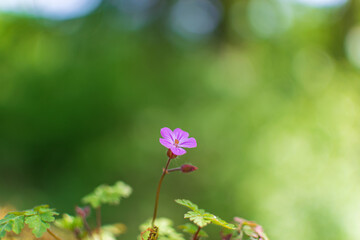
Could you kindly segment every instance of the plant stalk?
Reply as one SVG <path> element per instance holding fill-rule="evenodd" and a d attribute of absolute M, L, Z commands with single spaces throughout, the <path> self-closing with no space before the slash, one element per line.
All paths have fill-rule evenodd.
<path fill-rule="evenodd" d="M 89 235 L 91 239 L 94 239 L 92 235 L 92 231 L 85 217 L 83 217 L 83 223 L 85 228 Z"/>
<path fill-rule="evenodd" d="M 97 209 L 96 207 L 96 216 L 97 228 L 96 230 L 99 236 L 99 239 L 102 240 L 101 233 L 101 224 L 102 226 L 101 219 L 101 207 L 100 205 Z"/>
<path fill-rule="evenodd" d="M 156 194 L 156 197 L 154 211 L 152 222 L 152 226 L 154 227 L 154 223 L 157 215 L 157 212 L 159 200 L 159 196 L 162 183 L 162 182 L 164 178 L 167 173 L 167 171 L 169 164 L 171 160 L 171 157 L 169 157 L 169 158 L 166 165 L 165 169 L 164 169 L 161 177 L 159 182 Z"/>
<path fill-rule="evenodd" d="M 201 229 L 201 227 L 198 227 L 198 229 L 194 235 L 193 238 L 193 240 L 198 240 L 198 235 Z"/>
<path fill-rule="evenodd" d="M 47 229 L 47 231 L 53 238 L 57 240 L 62 240 L 54 234 L 50 229 Z"/>

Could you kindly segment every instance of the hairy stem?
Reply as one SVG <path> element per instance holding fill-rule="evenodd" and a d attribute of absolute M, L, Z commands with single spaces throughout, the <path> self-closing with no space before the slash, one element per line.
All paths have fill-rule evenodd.
<path fill-rule="evenodd" d="M 152 226 L 154 227 L 154 223 L 157 215 L 158 204 L 159 200 L 159 196 L 162 183 L 162 182 L 164 178 L 167 173 L 167 171 L 169 164 L 171 160 L 170 156 L 169 158 L 166 165 L 165 169 L 164 169 L 161 177 L 159 182 L 156 194 L 156 197 L 154 211 L 152 222 Z"/>
<path fill-rule="evenodd" d="M 193 240 L 198 240 L 198 235 L 201 229 L 201 227 L 198 227 L 198 229 L 194 235 L 193 238 Z"/>
<path fill-rule="evenodd" d="M 101 224 L 102 226 L 101 219 L 101 207 L 100 205 L 97 209 L 96 207 L 96 218 L 97 228 L 96 230 L 99 236 L 100 240 L 102 240 L 101 233 Z"/>
<path fill-rule="evenodd" d="M 47 231 L 53 238 L 57 240 L 62 240 L 54 234 L 50 229 L 47 229 Z"/>

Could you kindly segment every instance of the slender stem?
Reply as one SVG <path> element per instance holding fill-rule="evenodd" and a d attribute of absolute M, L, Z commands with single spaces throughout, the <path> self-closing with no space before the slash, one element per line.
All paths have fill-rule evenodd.
<path fill-rule="evenodd" d="M 159 200 L 159 196 L 162 183 L 163 180 L 167 172 L 168 167 L 171 160 L 170 156 L 169 158 L 166 165 L 165 169 L 164 169 L 161 177 L 159 182 L 156 194 L 156 197 L 154 211 L 152 222 L 152 226 L 154 227 L 154 223 L 157 215 L 158 204 Z"/>
<path fill-rule="evenodd" d="M 62 240 L 54 234 L 50 229 L 47 229 L 47 231 L 53 238 L 57 240 Z"/>
<path fill-rule="evenodd" d="M 101 207 L 100 205 L 97 209 L 96 207 L 96 216 L 97 228 L 97 232 L 99 236 L 100 240 L 102 240 L 101 233 L 101 224 L 102 226 L 101 219 Z"/>
<path fill-rule="evenodd" d="M 83 223 L 85 228 L 89 235 L 91 239 L 94 239 L 92 235 L 92 231 L 85 217 L 83 217 Z"/>
<path fill-rule="evenodd" d="M 177 171 L 181 171 L 181 167 L 179 167 L 177 168 L 168 169 L 167 171 L 168 173 Z"/>
<path fill-rule="evenodd" d="M 81 240 L 80 233 L 80 229 L 79 228 L 75 228 L 74 230 L 74 234 L 77 240 Z"/>
<path fill-rule="evenodd" d="M 193 240 L 197 240 L 198 239 L 198 235 L 201 229 L 201 227 L 198 227 L 198 229 L 196 233 L 194 234 L 193 239 Z"/>

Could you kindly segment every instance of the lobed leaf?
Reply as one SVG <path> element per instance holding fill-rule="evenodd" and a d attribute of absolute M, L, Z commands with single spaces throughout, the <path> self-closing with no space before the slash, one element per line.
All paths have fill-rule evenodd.
<path fill-rule="evenodd" d="M 32 215 L 34 216 L 27 217 L 25 221 L 25 223 L 30 227 L 28 228 L 32 229 L 32 233 L 38 238 L 42 236 L 47 230 L 49 227 L 50 229 L 50 224 L 46 222 L 42 221 L 41 217 L 38 215 Z"/>
<path fill-rule="evenodd" d="M 0 238 L 5 236 L 7 231 L 8 232 L 13 231 L 14 233 L 19 234 L 24 227 L 24 216 L 20 216 L 13 214 L 7 214 L 4 218 L 0 220 Z"/>
<path fill-rule="evenodd" d="M 184 215 L 184 218 L 189 218 L 189 220 L 193 222 L 198 226 L 202 228 L 209 224 L 211 221 L 205 218 L 201 212 L 197 211 L 198 212 L 190 211 Z"/>
<path fill-rule="evenodd" d="M 175 202 L 179 204 L 189 208 L 190 209 L 194 211 L 197 211 L 198 210 L 198 206 L 190 201 L 191 200 L 181 199 L 176 199 Z"/>
<path fill-rule="evenodd" d="M 218 217 L 210 213 L 205 212 L 205 210 L 201 209 L 199 209 L 197 205 L 193 203 L 189 200 L 183 199 L 178 199 L 174 201 L 181 205 L 185 206 L 191 209 L 192 211 L 187 212 L 184 216 L 184 218 L 189 218 L 189 220 L 193 222 L 198 226 L 202 228 L 211 223 L 221 226 L 228 229 L 236 229 L 234 225 L 230 224 Z"/>
<path fill-rule="evenodd" d="M 47 205 L 43 205 L 34 208 L 34 209 L 27 210 L 19 212 L 11 212 L 7 214 L 4 218 L 0 220 L 0 238 L 5 237 L 6 233 L 11 231 L 17 234 L 21 232 L 24 227 L 25 223 L 32 229 L 35 236 L 40 238 L 46 230 L 50 227 L 50 222 L 55 222 L 55 215 L 59 215 L 53 209 L 49 209 Z"/>
<path fill-rule="evenodd" d="M 115 184 L 116 185 L 111 186 L 105 185 L 101 185 L 94 190 L 94 192 L 89 194 L 82 199 L 83 203 L 88 204 L 89 204 L 94 208 L 96 208 L 103 204 L 109 204 L 116 205 L 120 203 L 121 198 L 126 198 L 130 196 L 132 192 L 132 188 L 128 185 L 120 181 Z"/>

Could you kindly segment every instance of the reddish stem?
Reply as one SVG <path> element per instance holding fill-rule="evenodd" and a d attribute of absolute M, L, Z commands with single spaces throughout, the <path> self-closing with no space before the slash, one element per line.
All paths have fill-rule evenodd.
<path fill-rule="evenodd" d="M 154 227 L 154 223 L 157 215 L 157 212 L 159 200 L 159 196 L 162 183 L 162 182 L 164 178 L 167 173 L 167 171 L 169 164 L 171 160 L 171 157 L 169 157 L 169 158 L 166 165 L 165 169 L 164 169 L 161 177 L 159 182 L 156 194 L 156 197 L 154 211 L 152 222 L 152 226 Z"/>
<path fill-rule="evenodd" d="M 101 231 L 101 224 L 102 226 L 101 219 L 101 206 L 100 206 L 96 208 L 96 215 L 97 229 L 96 229 L 98 236 L 99 234 L 99 239 L 102 240 Z"/>
<path fill-rule="evenodd" d="M 196 233 L 194 234 L 193 239 L 194 240 L 198 240 L 198 235 L 201 229 L 201 227 L 198 227 L 198 229 Z"/>
<path fill-rule="evenodd" d="M 62 240 L 54 234 L 50 229 L 47 229 L 47 231 L 53 238 L 57 240 Z"/>

